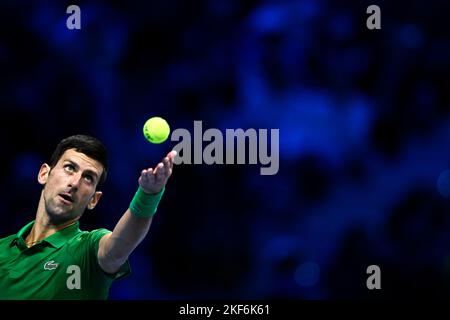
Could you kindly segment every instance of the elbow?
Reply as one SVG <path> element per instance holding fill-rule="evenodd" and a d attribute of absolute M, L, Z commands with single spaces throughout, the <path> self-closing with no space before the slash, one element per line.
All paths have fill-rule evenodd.
<path fill-rule="evenodd" d="M 127 260 L 129 256 L 130 255 L 124 254 L 126 253 L 105 252 L 101 253 L 99 250 L 98 258 L 98 262 L 102 270 L 110 274 L 116 273 L 120 268 Z"/>

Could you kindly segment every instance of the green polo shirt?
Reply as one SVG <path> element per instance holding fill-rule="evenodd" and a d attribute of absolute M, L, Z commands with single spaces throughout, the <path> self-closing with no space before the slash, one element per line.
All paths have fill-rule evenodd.
<path fill-rule="evenodd" d="M 106 274 L 98 264 L 97 256 L 99 240 L 110 231 L 106 229 L 99 229 L 89 232 L 80 230 L 78 222 L 63 229 L 46 238 L 29 248 L 25 244 L 24 239 L 31 230 L 34 220 L 21 229 L 18 233 L 0 240 L 0 299 L 107 299 L 109 289 L 113 281 L 129 274 L 130 268 L 128 260 L 116 274 Z"/>

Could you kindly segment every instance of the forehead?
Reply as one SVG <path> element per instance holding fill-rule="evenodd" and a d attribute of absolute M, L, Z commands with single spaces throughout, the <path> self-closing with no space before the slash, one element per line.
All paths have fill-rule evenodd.
<path fill-rule="evenodd" d="M 74 149 L 69 149 L 64 152 L 59 161 L 60 162 L 69 161 L 73 162 L 79 166 L 81 170 L 90 170 L 95 172 L 99 175 L 101 174 L 103 170 L 103 166 L 100 162 L 96 160 L 91 158 L 83 153 L 79 152 Z"/>

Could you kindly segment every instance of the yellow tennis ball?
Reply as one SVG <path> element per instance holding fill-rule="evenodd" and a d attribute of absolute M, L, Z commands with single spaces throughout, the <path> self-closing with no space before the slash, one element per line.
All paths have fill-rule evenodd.
<path fill-rule="evenodd" d="M 143 129 L 143 133 L 145 137 L 149 142 L 157 144 L 161 143 L 167 140 L 170 133 L 170 128 L 167 122 L 163 118 L 159 117 L 152 117 L 145 122 Z"/>

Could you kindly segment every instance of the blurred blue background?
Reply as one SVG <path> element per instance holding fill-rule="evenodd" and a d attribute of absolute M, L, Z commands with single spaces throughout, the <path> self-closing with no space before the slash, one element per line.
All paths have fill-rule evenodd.
<path fill-rule="evenodd" d="M 144 121 L 155 114 L 166 118 L 173 129 L 186 128 L 192 132 L 194 119 L 203 121 L 203 128 L 280 128 L 280 170 L 276 176 L 260 176 L 259 165 L 179 165 L 175 169 L 148 236 L 131 256 L 132 275 L 113 284 L 110 299 L 309 299 L 419 297 L 450 297 L 450 99 L 450 47 L 448 27 L 449 5 L 447 1 L 349 1 L 313 0 L 269 1 L 205 0 L 192 2 L 177 0 L 136 2 L 102 1 L 2 1 L 0 5 L 0 97 L 2 146 L 0 192 L 2 207 L 0 238 L 15 233 L 34 217 L 41 186 L 35 181 L 40 164 L 48 160 L 56 144 L 67 135 L 82 133 L 99 137 L 109 149 L 110 169 L 101 204 L 81 217 L 81 229 L 88 230 L 103 227 L 112 229 L 129 204 L 141 169 L 154 165 L 177 143 L 149 144 L 141 134 Z M 373 264 L 380 266 L 382 291 L 374 292 L 366 289 L 366 268 Z M 66 29 L 66 7 L 73 3 L 81 6 L 81 30 Z M 367 7 L 373 3 L 381 6 L 381 30 L 366 29 Z"/>

